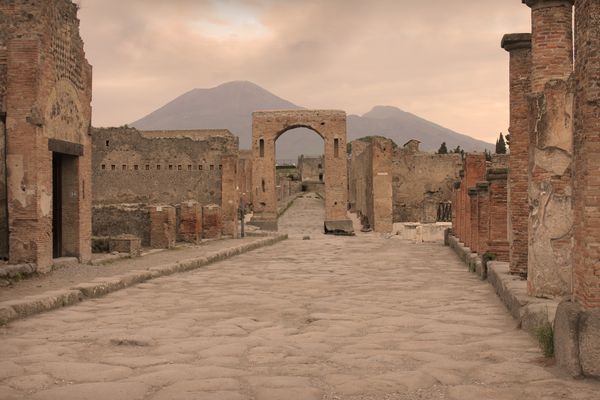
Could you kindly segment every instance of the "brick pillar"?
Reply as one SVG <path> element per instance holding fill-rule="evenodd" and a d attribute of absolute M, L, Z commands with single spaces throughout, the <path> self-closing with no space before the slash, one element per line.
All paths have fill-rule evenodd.
<path fill-rule="evenodd" d="M 479 223 L 478 219 L 479 215 L 478 210 L 477 191 L 476 187 L 468 188 L 469 202 L 470 206 L 469 213 L 469 225 L 470 235 L 467 239 L 465 245 L 471 249 L 471 251 L 477 253 L 478 251 L 478 229 Z"/>
<path fill-rule="evenodd" d="M 150 244 L 152 248 L 171 248 L 175 246 L 176 232 L 176 211 L 174 207 L 170 206 L 149 206 L 148 208 L 150 216 Z"/>
<path fill-rule="evenodd" d="M 454 236 L 458 238 L 459 213 L 458 213 L 460 186 L 460 181 L 456 181 L 453 185 L 452 200 L 452 232 Z"/>
<path fill-rule="evenodd" d="M 489 183 L 489 225 L 488 230 L 489 234 L 488 245 L 488 251 L 496 255 L 496 261 L 509 262 L 508 224 L 508 213 L 507 209 L 508 191 L 508 173 L 507 169 L 490 169 L 487 174 L 487 180 Z"/>
<path fill-rule="evenodd" d="M 571 179 L 572 171 L 573 112 L 572 51 L 572 10 L 573 0 L 525 0 L 526 4 L 532 8 L 532 58 L 531 91 L 529 102 L 529 197 L 528 290 L 530 295 L 541 297 L 561 297 L 570 293 L 572 277 L 572 183 Z"/>
<path fill-rule="evenodd" d="M 190 243 L 200 243 L 202 236 L 202 206 L 196 201 L 187 201 L 182 203 L 180 207 L 179 236 L 179 240 Z"/>
<path fill-rule="evenodd" d="M 477 182 L 485 180 L 486 164 L 485 155 L 482 153 L 469 153 L 465 155 L 464 165 L 465 169 L 463 182 L 464 186 L 464 194 L 463 198 L 464 204 L 464 216 L 465 220 L 464 224 L 464 243 L 469 248 L 468 241 L 470 245 L 471 231 L 471 220 L 470 216 L 471 212 L 471 207 L 470 198 L 468 192 L 468 188 L 476 187 L 475 186 Z"/>
<path fill-rule="evenodd" d="M 222 220 L 222 224 L 223 234 L 227 236 L 237 237 L 238 229 L 238 219 L 239 197 L 239 193 L 237 185 L 237 172 L 238 156 L 223 156 L 221 161 L 222 163 L 222 194 L 221 198 Z"/>
<path fill-rule="evenodd" d="M 207 205 L 202 208 L 202 217 L 203 237 L 209 239 L 218 239 L 221 237 L 222 229 L 222 213 L 221 208 L 217 205 Z"/>
<path fill-rule="evenodd" d="M 509 220 L 510 264 L 509 273 L 527 276 L 528 240 L 528 217 L 529 213 L 528 196 L 529 131 L 528 112 L 528 96 L 531 85 L 531 34 L 527 33 L 506 34 L 502 40 L 501 47 L 510 53 L 510 68 L 509 72 L 510 90 L 510 125 L 509 192 L 508 206 Z"/>
<path fill-rule="evenodd" d="M 464 189 L 466 184 L 464 180 L 464 169 L 459 172 L 459 174 L 461 183 L 458 192 L 458 206 L 457 210 L 458 216 L 457 236 L 460 242 L 464 243 L 464 234 L 465 230 L 464 223 L 465 212 L 464 207 L 465 202 L 464 199 Z"/>
<path fill-rule="evenodd" d="M 478 245 L 477 243 L 478 253 L 481 255 L 485 254 L 488 250 L 489 226 L 489 182 L 478 182 L 476 186 L 477 193 L 478 227 Z"/>
<path fill-rule="evenodd" d="M 600 130 L 600 32 L 598 28 L 600 21 L 600 3 L 596 0 L 576 0 L 576 40 L 576 80 L 574 162 L 574 237 L 575 246 L 573 254 L 574 282 L 574 297 L 577 302 L 588 308 L 600 308 L 600 138 L 599 134 Z"/>

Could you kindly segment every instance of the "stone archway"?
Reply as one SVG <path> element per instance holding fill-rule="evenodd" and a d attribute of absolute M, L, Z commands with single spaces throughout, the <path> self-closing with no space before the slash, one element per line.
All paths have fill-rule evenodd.
<path fill-rule="evenodd" d="M 347 167 L 346 144 L 346 113 L 342 111 L 328 110 L 286 110 L 284 111 L 259 111 L 253 113 L 253 166 L 254 214 L 252 223 L 264 229 L 271 230 L 277 230 L 277 200 L 275 188 L 276 181 L 275 176 L 275 143 L 282 134 L 289 130 L 301 127 L 310 129 L 319 134 L 324 141 L 325 197 L 325 219 L 324 224 L 326 233 L 347 234 L 353 234 L 352 224 L 347 215 Z"/>

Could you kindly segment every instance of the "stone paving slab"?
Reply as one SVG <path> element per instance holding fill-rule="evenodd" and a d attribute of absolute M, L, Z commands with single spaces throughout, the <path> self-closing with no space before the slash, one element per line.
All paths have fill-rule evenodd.
<path fill-rule="evenodd" d="M 179 254 L 172 252 L 171 262 L 167 264 L 159 264 L 163 257 L 157 260 L 159 254 L 147 256 L 143 261 L 148 265 L 147 269 L 131 270 L 108 276 L 101 276 L 89 282 L 78 283 L 68 288 L 41 292 L 36 284 L 35 290 L 29 281 L 20 282 L 21 286 L 18 291 L 11 291 L 12 295 L 17 294 L 22 295 L 7 301 L 0 302 L 0 326 L 17 319 L 75 304 L 83 300 L 101 297 L 113 292 L 159 277 L 179 272 L 189 271 L 265 246 L 271 245 L 287 238 L 287 235 L 271 235 L 273 236 L 251 238 L 244 240 L 230 240 L 221 242 L 219 248 L 209 252 L 202 245 L 191 249 L 202 256 L 182 258 L 182 256 L 189 256 L 189 252 Z M 137 265 L 139 261 L 135 263 L 128 263 L 122 269 L 126 270 L 133 264 Z M 69 280 L 61 284 L 68 286 Z M 122 263 L 127 263 L 123 259 Z M 7 291 L 11 289 L 3 289 Z"/>

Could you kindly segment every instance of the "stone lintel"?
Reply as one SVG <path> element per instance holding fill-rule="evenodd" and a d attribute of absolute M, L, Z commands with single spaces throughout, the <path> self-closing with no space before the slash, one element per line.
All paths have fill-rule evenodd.
<path fill-rule="evenodd" d="M 509 52 L 516 50 L 523 49 L 531 49 L 531 33 L 513 33 L 509 34 L 505 34 L 502 39 L 501 44 L 502 48 Z"/>
<path fill-rule="evenodd" d="M 574 6 L 574 0 L 522 0 L 522 3 L 533 9 L 537 9 L 541 8 L 561 6 Z"/>

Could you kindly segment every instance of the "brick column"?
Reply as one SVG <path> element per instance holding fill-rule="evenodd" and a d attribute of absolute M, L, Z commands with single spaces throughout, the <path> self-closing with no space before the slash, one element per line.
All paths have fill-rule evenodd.
<path fill-rule="evenodd" d="M 478 228 L 479 224 L 478 217 L 479 217 L 478 208 L 477 191 L 476 187 L 472 187 L 468 189 L 470 209 L 469 210 L 469 215 L 470 235 L 467 239 L 467 243 L 464 244 L 472 250 L 470 251 L 477 253 L 478 251 Z"/>
<path fill-rule="evenodd" d="M 507 202 L 508 198 L 508 173 L 507 169 L 492 169 L 487 172 L 487 180 L 489 183 L 489 222 L 488 229 L 489 235 L 488 244 L 488 251 L 496 255 L 496 261 L 509 262 L 508 222 Z"/>
<path fill-rule="evenodd" d="M 182 203 L 180 208 L 179 239 L 184 242 L 195 243 L 200 243 L 202 236 L 202 206 L 196 201 L 187 201 Z"/>
<path fill-rule="evenodd" d="M 528 96 L 531 84 L 531 33 L 516 33 L 503 36 L 501 45 L 510 55 L 509 79 L 510 83 L 510 127 L 509 192 L 508 206 L 509 220 L 510 264 L 509 273 L 527 276 L 528 240 L 528 216 L 529 212 L 528 197 L 529 130 L 528 115 Z"/>
<path fill-rule="evenodd" d="M 461 178 L 461 183 L 458 194 L 459 198 L 458 211 L 459 218 L 458 235 L 459 241 L 464 244 L 465 237 L 465 192 L 466 184 L 464 176 L 464 169 L 459 172 L 460 180 Z"/>
<path fill-rule="evenodd" d="M 452 208 L 452 232 L 454 236 L 458 238 L 459 214 L 458 210 L 460 195 L 459 197 L 460 189 L 460 181 L 456 181 L 453 185 Z"/>
<path fill-rule="evenodd" d="M 476 187 L 475 186 L 477 182 L 485 180 L 486 164 L 485 155 L 482 153 L 470 153 L 465 155 L 465 160 L 464 162 L 465 170 L 463 182 L 464 190 L 464 194 L 463 198 L 464 202 L 464 216 L 465 220 L 464 225 L 465 228 L 463 233 L 465 244 L 468 248 L 467 240 L 470 245 L 471 231 L 471 220 L 470 216 L 471 212 L 471 206 L 470 197 L 468 193 L 468 188 Z"/>
<path fill-rule="evenodd" d="M 572 167 L 573 113 L 572 50 L 572 10 L 573 0 L 524 0 L 532 10 L 532 57 L 531 94 L 529 100 L 529 130 L 530 134 L 529 155 L 529 202 L 528 287 L 529 295 L 541 297 L 561 297 L 571 292 L 572 268 L 572 188 L 571 175 Z"/>
<path fill-rule="evenodd" d="M 573 254 L 574 282 L 574 297 L 577 302 L 588 308 L 600 308 L 600 135 L 600 65 L 600 3 L 596 0 L 576 0 L 576 42 L 576 80 L 574 162 L 574 230 L 575 246 Z"/>
<path fill-rule="evenodd" d="M 478 242 L 477 246 L 478 252 L 481 255 L 485 254 L 488 249 L 489 227 L 489 182 L 478 182 L 476 186 L 477 193 L 478 227 Z"/>
<path fill-rule="evenodd" d="M 221 237 L 222 229 L 222 212 L 221 208 L 217 205 L 208 205 L 202 207 L 202 216 L 203 238 L 212 239 L 218 239 Z"/>
<path fill-rule="evenodd" d="M 150 244 L 152 248 L 170 248 L 174 247 L 176 238 L 176 211 L 174 207 L 170 206 L 152 206 L 148 207 L 151 225 L 150 232 Z"/>

